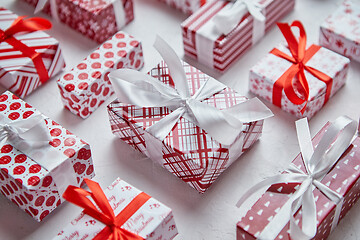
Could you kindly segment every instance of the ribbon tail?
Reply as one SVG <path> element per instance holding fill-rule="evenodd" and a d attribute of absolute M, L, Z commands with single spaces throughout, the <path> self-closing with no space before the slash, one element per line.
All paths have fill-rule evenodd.
<path fill-rule="evenodd" d="M 40 12 L 44 7 L 45 5 L 48 1 L 49 0 L 39 0 L 36 6 L 34 13 L 36 14 Z"/>

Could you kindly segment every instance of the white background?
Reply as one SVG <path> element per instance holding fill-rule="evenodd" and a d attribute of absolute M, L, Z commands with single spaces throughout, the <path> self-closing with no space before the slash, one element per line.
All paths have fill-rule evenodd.
<path fill-rule="evenodd" d="M 156 198 L 173 209 L 179 232 L 177 239 L 236 239 L 236 223 L 244 212 L 236 208 L 235 204 L 243 192 L 254 184 L 285 169 L 299 151 L 294 125 L 296 118 L 267 103 L 276 116 L 266 120 L 261 140 L 228 169 L 222 175 L 205 194 L 201 195 L 186 184 L 142 155 L 123 142 L 112 135 L 105 107 L 116 97 L 112 97 L 87 119 L 83 120 L 63 108 L 55 78 L 24 99 L 45 114 L 91 144 L 96 175 L 95 179 L 105 188 L 113 181 L 119 177 Z M 187 16 L 155 0 L 134 0 L 135 10 L 135 20 L 123 29 L 142 40 L 145 59 L 144 72 L 152 68 L 161 59 L 152 46 L 157 33 L 175 49 L 179 56 L 183 56 L 182 38 L 180 24 Z M 39 224 L 1 194 L 0 199 L 0 240 L 25 239 L 51 239 L 82 210 L 68 203 L 64 203 L 54 211 Z M 344 114 L 358 120 L 360 109 L 360 64 L 352 61 L 347 83 L 309 123 L 313 135 L 328 121 Z M 202 67 L 193 61 L 188 61 L 192 64 L 243 94 L 252 97 L 248 90 L 248 73 L 250 68 L 263 56 L 283 39 L 279 30 L 274 27 L 261 42 L 248 51 L 236 64 L 223 75 Z M 297 0 L 296 9 L 282 20 L 289 22 L 297 18 L 304 23 L 310 41 L 318 43 L 319 25 L 340 4 L 340 0 Z M 49 33 L 60 41 L 69 68 L 75 65 L 95 49 L 98 45 L 65 25 L 55 23 Z M 360 206 L 358 202 L 343 220 L 329 239 L 360 239 Z M 0 0 L 0 4 L 20 15 L 33 16 L 33 8 L 19 0 Z M 1 93 L 6 89 L 0 87 Z M 39 15 L 48 18 L 44 13 Z"/>

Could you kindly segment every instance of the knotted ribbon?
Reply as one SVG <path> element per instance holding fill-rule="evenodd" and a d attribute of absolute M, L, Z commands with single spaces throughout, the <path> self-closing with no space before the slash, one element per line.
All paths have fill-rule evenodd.
<path fill-rule="evenodd" d="M 11 45 L 17 50 L 21 52 L 27 57 L 31 59 L 35 67 L 40 79 L 42 83 L 46 82 L 49 78 L 48 72 L 44 64 L 41 54 L 37 52 L 33 49 L 15 38 L 15 35 L 18 35 L 30 33 L 43 30 L 47 30 L 52 27 L 51 23 L 46 19 L 34 17 L 34 18 L 25 19 L 24 20 L 25 16 L 21 16 L 14 20 L 14 21 L 10 27 L 6 30 L 0 30 L 0 43 L 5 42 Z"/>
<path fill-rule="evenodd" d="M 114 211 L 111 207 L 108 200 L 100 186 L 97 182 L 85 178 L 84 180 L 91 192 L 85 190 L 74 186 L 69 186 L 63 195 L 64 199 L 84 209 L 84 213 L 101 222 L 106 225 L 104 229 L 97 234 L 94 240 L 112 239 L 113 240 L 143 240 L 145 239 L 136 234 L 121 228 L 125 222 L 133 216 L 151 197 L 143 192 L 138 195 L 115 217 Z M 91 197 L 97 206 L 97 208 L 94 204 L 88 197 Z"/>
<path fill-rule="evenodd" d="M 309 86 L 305 74 L 305 70 L 326 84 L 326 90 L 324 104 L 329 100 L 331 94 L 332 84 L 333 82 L 331 77 L 320 71 L 305 64 L 319 51 L 321 47 L 313 44 L 306 50 L 306 34 L 303 26 L 300 21 L 295 21 L 290 25 L 283 23 L 279 23 L 277 24 L 285 38 L 292 56 L 290 56 L 276 48 L 269 52 L 294 64 L 275 82 L 272 95 L 274 104 L 281 107 L 282 89 L 289 100 L 296 105 L 300 105 L 305 104 L 301 110 L 302 115 L 305 111 L 309 98 Z M 295 37 L 290 27 L 296 27 L 300 30 L 299 41 Z M 299 89 L 297 89 L 303 98 L 299 97 L 296 91 L 295 83 L 299 83 Z"/>
<path fill-rule="evenodd" d="M 340 157 L 350 145 L 357 129 L 357 123 L 348 117 L 342 116 L 337 119 L 326 131 L 316 148 L 314 149 L 311 139 L 307 121 L 305 118 L 297 121 L 296 124 L 299 143 L 303 161 L 306 171 L 305 173 L 295 166 L 291 166 L 287 174 L 281 174 L 268 178 L 249 189 L 242 197 L 237 204 L 238 208 L 252 195 L 260 190 L 267 188 L 275 184 L 294 183 L 300 183 L 299 187 L 290 197 L 260 234 L 257 239 L 275 239 L 290 220 L 290 235 L 291 239 L 298 240 L 311 239 L 316 235 L 317 229 L 317 216 L 316 203 L 313 191 L 315 187 L 320 190 L 327 198 L 336 204 L 336 208 L 332 225 L 332 230 L 337 226 L 343 202 L 343 197 L 322 183 L 320 182 L 336 164 Z M 294 216 L 301 206 L 302 210 L 302 230 L 296 223 Z"/>

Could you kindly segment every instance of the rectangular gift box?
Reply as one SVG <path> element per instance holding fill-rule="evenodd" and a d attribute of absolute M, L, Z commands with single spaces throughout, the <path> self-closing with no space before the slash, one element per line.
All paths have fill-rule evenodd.
<path fill-rule="evenodd" d="M 263 120 L 244 123 L 242 131 L 236 139 L 231 145 L 223 145 L 211 137 L 202 129 L 185 118 L 181 117 L 168 136 L 162 141 L 150 134 L 147 129 L 172 112 L 167 107 L 142 108 L 134 105 L 130 105 L 122 103 L 118 100 L 114 100 L 108 107 L 110 122 L 113 133 L 119 137 L 124 141 L 146 155 L 151 158 L 146 147 L 156 149 L 161 152 L 160 159 L 151 159 L 160 164 L 166 169 L 201 193 L 205 192 L 224 170 L 230 166 L 239 156 L 253 145 L 261 135 L 262 132 Z M 211 97 L 203 101 L 204 102 L 219 109 L 225 109 L 240 103 L 248 99 L 229 88 L 226 88 Z M 184 62 L 183 65 L 191 91 L 193 95 L 210 77 L 199 70 Z M 166 64 L 163 60 L 159 65 L 152 69 L 149 73 L 152 77 L 158 79 L 173 88 L 174 84 Z"/>
<path fill-rule="evenodd" d="M 57 82 L 59 87 L 63 103 L 65 107 L 75 114 L 83 118 L 86 118 L 94 111 L 109 97 L 114 93 L 112 86 L 107 75 L 114 69 L 125 68 L 140 70 L 144 64 L 142 48 L 141 42 L 124 32 L 120 31 L 102 45 L 71 70 L 63 75 Z"/>
<path fill-rule="evenodd" d="M 55 183 L 53 171 L 49 171 L 35 160 L 19 150 L 10 143 L 6 142 L 1 146 L 0 157 L 0 190 L 5 196 L 38 221 L 41 221 L 62 202 L 59 193 L 58 188 Z M 77 179 L 77 185 L 82 184 L 84 178 L 92 178 L 94 174 L 93 166 L 90 147 L 87 143 L 44 115 L 44 119 L 52 140 L 49 144 L 49 148 L 53 151 L 58 151 L 60 156 L 63 156 L 64 161 L 54 169 L 59 175 L 59 171 L 65 170 L 74 172 L 74 175 Z M 21 120 L 25 121 L 40 112 L 8 91 L 0 96 L 0 121 L 1 125 Z M 45 157 L 47 157 L 48 151 L 44 150 Z M 49 161 L 54 160 L 50 156 Z M 63 176 L 67 178 L 70 176 Z"/>
<path fill-rule="evenodd" d="M 0 81 L 2 85 L 17 95 L 22 98 L 29 94 L 45 82 L 41 81 L 37 70 L 31 58 L 27 56 L 17 48 L 11 45 L 6 41 L 0 41 Z M 50 78 L 60 72 L 65 66 L 65 62 L 58 41 L 43 31 L 37 31 L 31 33 L 15 35 L 15 39 L 19 40 L 21 43 L 26 45 L 29 49 L 34 50 L 39 53 Z M 17 15 L 6 9 L 0 7 L 0 30 L 6 31 L 18 17 Z"/>
<path fill-rule="evenodd" d="M 217 0 L 205 4 L 202 8 L 197 11 L 181 24 L 183 35 L 183 40 L 185 55 L 195 59 L 204 65 L 212 69 L 222 72 L 226 70 L 243 54 L 261 38 L 257 37 L 258 33 L 252 32 L 256 29 L 254 26 L 255 22 L 253 17 L 248 12 L 236 27 L 229 34 L 225 35 L 215 29 L 213 19 L 220 11 L 230 8 L 234 3 L 230 1 Z M 262 10 L 261 11 L 265 18 L 264 33 L 268 32 L 275 23 L 294 8 L 295 0 L 257 0 L 253 2 L 256 2 Z"/>
<path fill-rule="evenodd" d="M 71 0 L 56 0 L 56 10 L 59 20 L 89 38 L 99 43 L 103 42 L 112 36 L 124 26 L 129 23 L 134 19 L 133 6 L 133 0 L 89 0 L 85 1 Z M 43 11 L 51 15 L 50 5 L 54 1 L 48 0 L 49 3 L 46 4 Z M 39 0 L 22 0 L 34 6 L 38 4 Z"/>
<path fill-rule="evenodd" d="M 183 13 L 188 14 L 192 14 L 207 2 L 213 1 L 215 0 L 158 0 L 165 3 L 170 6 L 182 11 Z"/>
<path fill-rule="evenodd" d="M 138 235 L 147 240 L 153 240 L 157 239 L 166 240 L 171 240 L 178 234 L 173 215 L 172 210 L 152 197 L 147 202 L 136 211 L 124 224 L 122 228 Z M 72 240 L 89 239 L 93 239 L 106 225 L 82 212 L 80 215 L 75 218 L 53 239 L 61 240 L 74 239 Z M 119 178 L 118 177 L 104 192 L 110 204 L 114 211 L 116 217 L 135 197 L 142 192 Z"/>
<path fill-rule="evenodd" d="M 250 70 L 249 79 L 249 90 L 255 94 L 270 102 L 274 101 L 273 97 L 274 85 L 277 80 L 294 64 L 271 53 L 269 53 L 254 66 Z M 349 59 L 327 49 L 322 47 L 305 65 L 316 69 L 332 78 L 332 84 L 330 97 L 334 95 L 345 83 L 349 67 Z M 306 70 L 305 69 L 305 74 L 309 87 L 309 98 L 304 112 L 302 115 L 301 110 L 306 103 L 300 105 L 296 105 L 290 101 L 283 90 L 281 93 L 281 108 L 286 111 L 299 118 L 304 117 L 310 118 L 323 107 L 326 95 L 327 85 Z M 276 48 L 290 56 L 291 56 L 290 50 L 288 48 L 285 44 L 281 44 Z M 299 91 L 295 90 L 297 95 L 302 96 Z"/>
<path fill-rule="evenodd" d="M 344 1 L 342 5 L 321 24 L 320 29 L 320 35 L 319 39 L 320 45 L 339 53 L 352 59 L 356 61 L 360 62 L 360 4 L 352 1 Z"/>
<path fill-rule="evenodd" d="M 343 197 L 343 204 L 340 215 L 340 221 L 355 203 L 360 196 L 360 173 L 359 169 L 360 163 L 360 137 L 356 138 L 340 158 L 336 164 L 320 182 Z M 246 240 L 255 239 L 269 223 L 289 198 L 289 194 L 295 191 L 297 184 L 275 184 L 266 191 L 237 224 L 237 240 L 243 239 Z M 317 235 L 312 239 L 326 239 L 331 231 L 336 205 L 316 188 L 313 192 L 316 200 L 317 222 Z M 312 140 L 314 146 L 317 145 L 328 128 L 331 123 L 327 123 Z M 306 172 L 301 153 L 293 160 L 292 164 L 302 171 Z M 289 240 L 290 238 L 288 233 L 289 227 L 289 222 L 276 237 L 277 240 Z M 295 218 L 301 227 L 301 210 L 296 213 Z"/>

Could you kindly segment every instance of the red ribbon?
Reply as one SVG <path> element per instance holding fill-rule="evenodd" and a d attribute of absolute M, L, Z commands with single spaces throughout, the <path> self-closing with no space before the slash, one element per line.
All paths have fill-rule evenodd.
<path fill-rule="evenodd" d="M 15 38 L 14 35 L 18 34 L 25 34 L 37 31 L 50 29 L 52 26 L 51 22 L 45 19 L 36 17 L 27 19 L 24 20 L 25 16 L 21 16 L 14 20 L 14 21 L 10 27 L 5 31 L 0 29 L 0 43 L 5 41 L 16 49 L 22 52 L 25 56 L 30 58 L 33 62 L 39 76 L 40 80 L 42 83 L 46 82 L 49 78 L 48 72 L 45 66 L 40 53 L 36 52 L 33 48 L 27 46 L 20 41 Z"/>
<path fill-rule="evenodd" d="M 84 213 L 105 224 L 107 226 L 93 239 L 96 240 L 110 239 L 115 240 L 145 240 L 138 235 L 121 228 L 121 227 L 130 217 L 134 215 L 136 211 L 148 201 L 151 197 L 143 192 L 138 195 L 116 216 L 99 184 L 89 179 L 84 179 L 84 180 L 92 192 L 89 192 L 81 188 L 73 186 L 69 186 L 63 195 L 64 199 L 77 205 L 84 209 Z M 98 209 L 88 197 L 89 196 L 92 198 L 98 207 Z"/>
<path fill-rule="evenodd" d="M 324 104 L 328 101 L 330 97 L 333 79 L 322 72 L 309 66 L 305 65 L 318 51 L 322 47 L 312 44 L 306 51 L 306 34 L 303 25 L 298 21 L 294 21 L 291 25 L 284 23 L 277 23 L 288 44 L 288 46 L 292 56 L 286 54 L 275 48 L 269 52 L 294 64 L 275 82 L 273 89 L 273 103 L 278 106 L 281 107 L 282 90 L 284 89 L 285 94 L 287 97 L 293 104 L 298 105 L 305 104 L 301 111 L 302 115 L 304 113 L 309 99 L 309 86 L 305 74 L 305 70 L 326 84 L 326 91 Z M 291 29 L 291 27 L 297 27 L 300 32 L 299 40 L 298 42 Z M 300 86 L 298 90 L 303 97 L 302 99 L 295 93 L 295 83 L 294 79 L 295 77 Z"/>

